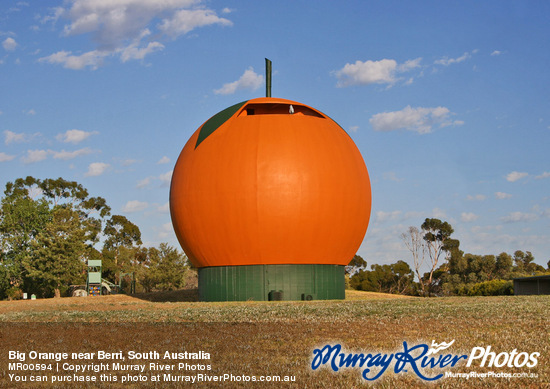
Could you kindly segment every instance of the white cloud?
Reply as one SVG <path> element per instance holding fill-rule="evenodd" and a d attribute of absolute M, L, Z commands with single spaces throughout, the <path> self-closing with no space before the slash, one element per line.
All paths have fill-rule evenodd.
<path fill-rule="evenodd" d="M 416 68 L 420 67 L 420 63 L 422 59 L 421 57 L 412 60 L 408 60 L 404 63 L 399 65 L 398 66 L 397 68 L 398 72 L 406 72 Z"/>
<path fill-rule="evenodd" d="M 42 161 L 46 159 L 50 153 L 50 151 L 46 150 L 28 150 L 26 156 L 22 157 L 22 161 L 27 164 L 38 162 Z"/>
<path fill-rule="evenodd" d="M 16 48 L 18 44 L 17 43 L 13 38 L 9 37 L 2 42 L 2 44 L 3 48 L 7 51 L 14 51 Z"/>
<path fill-rule="evenodd" d="M 36 115 L 36 111 L 34 109 L 30 109 L 22 112 L 25 113 L 27 115 L 33 116 Z"/>
<path fill-rule="evenodd" d="M 483 234 L 495 231 L 498 232 L 503 230 L 503 226 L 500 224 L 492 226 L 491 225 L 487 226 L 474 226 L 469 230 L 475 234 Z"/>
<path fill-rule="evenodd" d="M 23 133 L 17 133 L 7 130 L 4 131 L 5 140 L 5 144 L 8 145 L 12 143 L 18 143 L 27 141 L 28 137 Z"/>
<path fill-rule="evenodd" d="M 398 210 L 389 212 L 380 211 L 376 212 L 376 221 L 380 223 L 387 222 L 385 221 L 391 220 L 395 220 L 400 216 L 402 212 Z"/>
<path fill-rule="evenodd" d="M 122 210 L 125 212 L 130 213 L 142 211 L 148 207 L 150 205 L 146 202 L 142 202 L 137 200 L 131 200 L 133 201 L 128 201 Z"/>
<path fill-rule="evenodd" d="M 158 212 L 163 213 L 169 213 L 170 209 L 169 202 L 166 202 L 166 203 L 162 205 L 158 205 L 156 209 L 157 209 Z"/>
<path fill-rule="evenodd" d="M 448 66 L 452 64 L 459 63 L 471 58 L 471 54 L 467 52 L 466 51 L 463 55 L 457 58 L 451 58 L 445 57 L 441 59 L 435 61 L 434 63 L 438 65 Z"/>
<path fill-rule="evenodd" d="M 384 59 L 379 61 L 374 61 L 368 60 L 364 62 L 358 60 L 353 64 L 347 63 L 342 69 L 335 72 L 335 74 L 338 79 L 337 86 L 344 87 L 354 85 L 366 85 L 374 83 L 385 83 L 392 84 L 396 82 L 395 75 L 397 64 L 395 60 Z"/>
<path fill-rule="evenodd" d="M 73 159 L 84 155 L 88 155 L 94 152 L 89 148 L 83 148 L 81 149 L 72 151 L 68 151 L 62 150 L 63 151 L 45 150 L 27 150 L 27 154 L 20 159 L 25 163 L 28 164 L 42 161 L 46 159 L 51 155 L 52 155 L 54 159 L 67 160 Z M 98 166 L 95 167 L 97 170 Z M 89 174 L 92 175 L 97 175 L 95 174 Z"/>
<path fill-rule="evenodd" d="M 50 22 L 54 25 L 60 17 L 64 14 L 65 10 L 63 7 L 55 7 L 49 9 L 53 12 L 50 14 L 40 18 L 40 22 L 41 24 L 45 24 Z M 34 26 L 34 27 L 36 31 L 37 26 Z"/>
<path fill-rule="evenodd" d="M 461 212 L 461 221 L 464 222 L 472 222 L 478 219 L 479 217 L 479 216 L 473 213 L 467 213 L 463 212 L 462 214 Z"/>
<path fill-rule="evenodd" d="M 461 120 L 456 120 L 452 121 L 445 121 L 440 124 L 439 127 L 442 128 L 450 126 L 460 126 L 465 124 L 465 122 Z"/>
<path fill-rule="evenodd" d="M 5 154 L 7 153 L 1 152 L 0 153 L 0 162 L 5 162 L 13 160 L 15 157 L 16 156 Z"/>
<path fill-rule="evenodd" d="M 403 179 L 399 178 L 396 174 L 395 172 L 391 171 L 389 172 L 384 172 L 383 174 L 383 178 L 384 180 L 398 182 L 403 181 Z"/>
<path fill-rule="evenodd" d="M 444 107 L 427 108 L 423 107 L 412 108 L 410 105 L 399 111 L 386 112 L 373 115 L 369 120 L 374 130 L 379 131 L 392 131 L 400 129 L 405 129 L 418 132 L 420 134 L 430 133 L 435 125 L 439 128 L 445 127 L 451 125 L 462 125 L 463 121 L 451 121 L 450 118 L 452 114 L 448 108 Z"/>
<path fill-rule="evenodd" d="M 438 208 L 434 208 L 432 211 L 432 217 L 435 218 L 442 219 L 446 218 L 446 214 L 444 210 Z"/>
<path fill-rule="evenodd" d="M 170 185 L 173 171 L 171 170 L 156 177 L 150 176 L 138 181 L 137 185 L 136 183 L 136 188 L 141 189 L 149 187 L 153 182 L 154 181 L 160 181 L 160 186 L 162 187 L 166 187 Z"/>
<path fill-rule="evenodd" d="M 349 129 L 351 132 L 356 132 L 358 131 L 360 127 L 358 126 L 350 126 Z"/>
<path fill-rule="evenodd" d="M 536 176 L 535 179 L 542 179 L 549 178 L 550 176 L 550 172 L 545 172 L 540 175 Z"/>
<path fill-rule="evenodd" d="M 498 199 L 507 199 L 512 197 L 512 195 L 507 193 L 501 192 L 495 192 L 495 197 Z"/>
<path fill-rule="evenodd" d="M 130 166 L 140 161 L 136 160 L 137 159 L 126 159 L 122 161 L 122 165 L 125 166 Z"/>
<path fill-rule="evenodd" d="M 99 176 L 103 174 L 110 166 L 110 164 L 99 162 L 94 162 L 89 165 L 88 170 L 85 174 L 86 177 L 90 177 Z"/>
<path fill-rule="evenodd" d="M 63 35 L 67 37 L 85 34 L 92 34 L 93 42 L 97 45 L 96 49 L 80 54 L 73 54 L 64 50 L 42 58 L 38 61 L 54 64 L 59 64 L 67 68 L 77 70 L 87 68 L 94 70 L 101 66 L 105 58 L 112 55 L 119 56 L 122 63 L 131 60 L 143 60 L 147 55 L 165 48 L 164 44 L 149 38 L 153 36 L 159 38 L 164 35 L 174 38 L 200 27 L 216 24 L 223 25 L 232 25 L 231 21 L 217 16 L 214 11 L 201 5 L 202 0 L 164 0 L 160 1 L 142 0 L 71 0 L 66 6 L 53 9 L 53 14 L 42 19 L 42 24 L 51 21 L 55 22 L 61 18 L 68 19 L 69 23 L 64 26 Z"/>
<path fill-rule="evenodd" d="M 149 186 L 151 186 L 150 185 L 152 181 L 152 177 L 148 177 L 146 178 L 141 180 L 137 182 L 136 188 L 141 189 L 145 188 Z"/>
<path fill-rule="evenodd" d="M 174 232 L 172 223 L 166 223 L 162 225 L 160 230 L 158 233 L 159 240 L 160 239 L 166 239 L 166 238 L 174 235 Z"/>
<path fill-rule="evenodd" d="M 159 164 L 165 164 L 170 163 L 170 158 L 166 156 L 164 156 L 156 163 Z"/>
<path fill-rule="evenodd" d="M 72 55 L 73 52 L 61 51 L 39 59 L 38 62 L 46 62 L 52 64 L 59 64 L 68 69 L 76 70 L 80 70 L 89 66 L 93 71 L 103 64 L 103 59 L 113 53 L 104 51 L 93 50 L 80 55 Z"/>
<path fill-rule="evenodd" d="M 56 140 L 66 143 L 71 143 L 75 144 L 81 142 L 86 139 L 92 135 L 98 134 L 98 131 L 88 132 L 76 129 L 72 129 L 65 132 L 66 133 L 61 133 L 56 136 Z"/>
<path fill-rule="evenodd" d="M 164 19 L 163 22 L 159 25 L 159 29 L 167 35 L 174 37 L 187 33 L 196 28 L 216 24 L 231 26 L 232 22 L 227 19 L 218 17 L 214 11 L 207 9 L 200 9 L 188 10 L 185 9 L 174 12 L 176 13 L 170 18 Z"/>
<path fill-rule="evenodd" d="M 9 12 L 17 12 L 21 11 L 21 7 L 28 7 L 29 5 L 29 3 L 25 1 L 17 1 L 16 3 L 15 1 L 15 6 L 10 7 L 8 11 Z"/>
<path fill-rule="evenodd" d="M 398 73 L 407 72 L 415 68 L 420 67 L 421 58 L 417 58 L 413 60 L 409 60 L 402 64 L 398 65 L 396 61 L 392 59 L 383 59 L 379 61 L 374 61 L 368 60 L 364 62 L 358 60 L 352 64 L 348 63 L 340 70 L 333 72 L 338 79 L 337 86 L 344 87 L 356 85 L 385 84 L 394 85 L 399 79 L 397 76 Z"/>
<path fill-rule="evenodd" d="M 248 89 L 253 91 L 256 90 L 263 84 L 264 78 L 262 75 L 255 73 L 253 68 L 249 67 L 238 80 L 233 82 L 224 84 L 221 89 L 214 90 L 214 94 L 220 94 L 225 95 L 234 93 L 238 90 Z"/>
<path fill-rule="evenodd" d="M 408 211 L 410 212 L 406 212 L 403 218 L 403 220 L 417 219 L 421 219 L 426 216 L 424 212 L 414 211 Z"/>
<path fill-rule="evenodd" d="M 159 178 L 162 184 L 162 186 L 169 186 L 170 184 L 173 172 L 173 170 L 170 171 L 160 175 Z"/>
<path fill-rule="evenodd" d="M 519 180 L 528 176 L 528 173 L 524 172 L 521 172 L 513 171 L 506 176 L 506 180 L 510 182 L 514 182 Z"/>
<path fill-rule="evenodd" d="M 145 56 L 156 51 L 162 50 L 166 47 L 164 45 L 158 42 L 150 42 L 144 47 L 139 47 L 142 39 L 151 34 L 150 29 L 144 29 L 141 33 L 131 44 L 126 47 L 121 49 L 120 52 L 121 52 L 120 57 L 122 62 L 126 62 L 129 60 L 143 60 Z"/>
<path fill-rule="evenodd" d="M 161 187 L 165 187 L 170 186 L 170 182 L 172 181 L 172 174 L 173 170 L 171 170 L 167 172 L 160 175 L 156 177 L 150 176 L 138 181 L 137 185 L 136 183 L 136 188 L 141 189 L 147 188 L 150 187 L 153 182 L 160 181 L 160 185 Z"/>
<path fill-rule="evenodd" d="M 467 200 L 472 201 L 482 201 L 486 199 L 486 196 L 481 194 L 476 194 L 478 195 L 469 195 L 467 196 Z"/>
<path fill-rule="evenodd" d="M 126 47 L 114 51 L 96 50 L 91 51 L 78 55 L 72 55 L 72 52 L 62 51 L 53 54 L 49 56 L 43 57 L 38 60 L 40 62 L 44 62 L 52 64 L 59 64 L 68 69 L 76 70 L 80 70 L 87 67 L 93 70 L 95 70 L 104 64 L 104 58 L 111 56 L 115 54 L 120 54 L 120 58 L 123 63 L 133 59 L 138 60 L 144 59 L 146 55 L 164 48 L 164 45 L 157 42 L 151 42 L 145 47 L 139 48 L 137 43 L 133 43 Z"/>
<path fill-rule="evenodd" d="M 147 46 L 141 48 L 137 47 L 137 44 L 133 44 L 125 48 L 121 52 L 121 61 L 126 62 L 129 60 L 144 60 L 145 56 L 151 53 L 162 50 L 166 47 L 164 45 L 158 42 L 149 42 Z"/>
<path fill-rule="evenodd" d="M 70 9 L 64 9 L 64 15 L 72 21 L 63 28 L 66 36 L 94 33 L 94 39 L 102 46 L 110 48 L 120 47 L 124 41 L 131 40 L 139 36 L 142 30 L 148 26 L 153 19 L 166 14 L 171 15 L 178 9 L 191 6 L 197 2 L 193 0 L 165 0 L 161 1 L 139 0 L 74 0 Z"/>
<path fill-rule="evenodd" d="M 496 50 L 494 50 L 491 54 L 491 56 L 497 56 L 503 54 L 502 51 Z"/>
<path fill-rule="evenodd" d="M 78 150 L 72 151 L 67 151 L 63 150 L 58 152 L 56 151 L 50 151 L 53 155 L 54 160 L 55 159 L 68 160 L 76 158 L 80 156 L 91 154 L 93 151 L 89 148 L 83 148 Z"/>
<path fill-rule="evenodd" d="M 538 217 L 536 214 L 530 213 L 517 212 L 513 212 L 508 215 L 500 219 L 505 223 L 522 222 L 527 222 L 534 221 L 538 219 Z"/>

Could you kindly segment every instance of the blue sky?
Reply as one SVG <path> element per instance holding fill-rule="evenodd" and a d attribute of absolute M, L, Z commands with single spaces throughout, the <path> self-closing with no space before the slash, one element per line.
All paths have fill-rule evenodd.
<path fill-rule="evenodd" d="M 464 251 L 480 255 L 529 249 L 543 266 L 550 258 L 550 110 L 549 73 L 550 3 L 543 1 L 410 1 L 288 1 L 110 0 L 69 0 L 65 1 L 2 1 L 0 12 L 0 186 L 19 177 L 63 178 L 81 183 L 95 196 L 103 196 L 116 214 L 123 214 L 140 227 L 145 245 L 155 246 L 164 241 L 179 247 L 171 226 L 167 202 L 171 172 L 185 141 L 209 117 L 234 103 L 264 95 L 264 56 L 273 60 L 273 96 L 299 101 L 323 111 L 346 129 L 361 151 L 371 177 L 373 197 L 371 221 L 364 241 L 358 252 L 372 265 L 411 259 L 399 236 L 410 226 L 419 226 L 426 217 L 436 217 L 451 223 Z"/>

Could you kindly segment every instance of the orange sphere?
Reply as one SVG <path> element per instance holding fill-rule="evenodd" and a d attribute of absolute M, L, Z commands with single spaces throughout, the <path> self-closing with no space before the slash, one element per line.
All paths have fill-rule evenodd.
<path fill-rule="evenodd" d="M 324 264 L 347 265 L 354 256 L 364 237 L 370 217 L 371 195 L 369 176 L 361 154 L 348 134 L 334 121 L 319 111 L 297 102 L 275 98 L 258 98 L 232 106 L 212 117 L 193 134 L 181 152 L 173 172 L 170 194 L 170 207 L 174 229 L 182 247 L 193 264 L 198 267 L 244 265 L 291 264 Z"/>

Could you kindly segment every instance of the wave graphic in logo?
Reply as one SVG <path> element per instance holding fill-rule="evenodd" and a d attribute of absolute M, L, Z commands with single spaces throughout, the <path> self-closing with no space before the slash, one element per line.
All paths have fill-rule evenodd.
<path fill-rule="evenodd" d="M 443 342 L 440 344 L 438 344 L 434 341 L 436 340 L 432 340 L 431 348 L 428 351 L 426 355 L 430 355 L 435 354 L 450 347 L 455 341 L 454 339 L 448 343 Z"/>

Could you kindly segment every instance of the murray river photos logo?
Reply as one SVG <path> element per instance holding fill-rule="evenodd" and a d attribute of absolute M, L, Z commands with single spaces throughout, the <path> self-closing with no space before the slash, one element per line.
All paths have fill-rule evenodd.
<path fill-rule="evenodd" d="M 536 352 L 531 353 L 519 352 L 515 349 L 510 352 L 494 352 L 490 346 L 482 347 L 474 347 L 469 354 L 454 354 L 446 351 L 454 344 L 455 339 L 447 343 L 443 342 L 439 344 L 432 340 L 431 346 L 424 344 L 409 345 L 405 340 L 403 344 L 403 349 L 392 353 L 347 353 L 340 344 L 332 345 L 328 344 L 323 347 L 314 349 L 311 365 L 312 370 L 316 370 L 324 365 L 336 372 L 348 368 L 355 368 L 360 369 L 362 378 L 368 381 L 374 381 L 393 369 L 394 374 L 412 372 L 423 380 L 430 381 L 438 380 L 445 376 L 450 376 L 441 371 L 464 363 L 466 367 L 511 368 L 531 368 L 537 365 L 540 353 Z"/>

